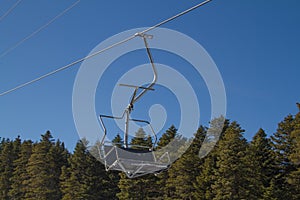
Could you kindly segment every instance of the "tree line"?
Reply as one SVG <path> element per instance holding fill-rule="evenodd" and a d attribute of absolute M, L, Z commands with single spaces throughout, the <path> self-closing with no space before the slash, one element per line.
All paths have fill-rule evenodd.
<path fill-rule="evenodd" d="M 288 115 L 278 124 L 277 131 L 269 137 L 263 129 L 259 129 L 249 143 L 243 136 L 244 131 L 236 121 L 225 120 L 224 126 L 219 140 L 214 149 L 206 156 L 201 158 L 197 155 L 207 133 L 208 128 L 201 125 L 194 135 L 194 139 L 184 154 L 172 164 L 168 170 L 155 175 L 151 174 L 129 180 L 125 174 L 115 171 L 106 172 L 103 164 L 90 154 L 87 149 L 87 141 L 83 139 L 77 143 L 73 153 L 69 152 L 60 140 L 54 140 L 49 131 L 42 135 L 40 141 L 22 140 L 19 136 L 13 140 L 2 138 L 0 144 L 0 199 L 6 200 L 57 200 L 74 200 L 85 199 L 89 200 L 106 199 L 163 199 L 236 200 L 245 199 L 256 200 L 261 199 L 265 200 L 300 199 L 300 107 L 298 103 L 299 112 L 294 115 Z M 176 127 L 172 125 L 160 138 L 157 148 L 161 148 L 167 144 L 174 138 L 179 137 Z M 131 141 L 132 144 L 152 145 L 152 141 L 143 130 L 139 130 Z M 117 143 L 122 142 L 122 138 L 118 134 L 113 141 Z"/>

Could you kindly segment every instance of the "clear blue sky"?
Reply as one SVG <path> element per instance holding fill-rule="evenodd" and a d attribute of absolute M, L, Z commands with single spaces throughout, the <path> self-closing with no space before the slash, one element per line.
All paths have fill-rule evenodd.
<path fill-rule="evenodd" d="M 281 1 L 277 0 L 253 0 L 249 1 L 233 0 L 213 0 L 212 2 L 199 9 L 163 26 L 185 33 L 200 43 L 212 57 L 219 68 L 225 84 L 227 95 L 227 118 L 238 121 L 245 130 L 245 138 L 250 139 L 260 127 L 264 128 L 268 134 L 272 134 L 276 129 L 277 125 L 288 113 L 296 114 L 297 110 L 295 103 L 300 101 L 299 85 L 300 63 L 299 55 L 300 51 L 300 2 L 296 0 Z M 153 25 L 200 2 L 195 0 L 184 1 L 164 0 L 140 1 L 134 0 L 128 1 L 114 0 L 108 1 L 88 0 L 82 0 L 70 11 L 43 30 L 4 56 L 0 58 L 0 93 L 17 85 L 37 77 L 87 55 L 100 42 L 113 35 L 129 29 Z M 74 125 L 72 113 L 72 95 L 73 85 L 79 64 L 67 70 L 10 94 L 0 97 L 0 137 L 13 138 L 20 134 L 23 139 L 38 140 L 46 130 L 50 130 L 54 137 L 64 141 L 69 149 L 72 149 L 79 138 Z M 4 51 L 46 23 L 52 18 L 76 1 L 46 0 L 41 1 L 31 0 L 23 0 L 10 14 L 0 21 L 0 53 Z M 0 0 L 0 17 L 4 14 L 17 0 Z"/>

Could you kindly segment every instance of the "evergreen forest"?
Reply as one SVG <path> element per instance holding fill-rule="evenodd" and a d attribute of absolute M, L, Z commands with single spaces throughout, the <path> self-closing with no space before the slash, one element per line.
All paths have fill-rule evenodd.
<path fill-rule="evenodd" d="M 193 141 L 185 153 L 171 165 L 169 169 L 158 174 L 151 174 L 132 179 L 127 178 L 124 173 L 113 171 L 106 172 L 103 164 L 90 154 L 86 148 L 88 141 L 80 139 L 72 153 L 65 147 L 64 142 L 54 138 L 49 130 L 43 134 L 38 142 L 27 140 L 23 140 L 19 137 L 13 139 L 1 138 L 0 145 L 0 200 L 79 200 L 118 199 L 122 200 L 133 199 L 138 199 L 223 200 L 300 200 L 300 104 L 297 104 L 299 112 L 295 114 L 289 114 L 279 122 L 275 133 L 266 133 L 261 127 L 254 135 L 251 141 L 247 141 L 243 135 L 245 131 L 237 121 L 226 120 L 220 138 L 215 147 L 207 156 L 200 158 L 198 153 L 207 132 L 208 128 L 201 125 L 195 132 Z M 157 148 L 164 146 L 172 139 L 178 136 L 176 127 L 172 125 L 159 139 Z M 132 144 L 151 145 L 152 140 L 141 129 L 131 141 Z M 123 140 L 118 134 L 113 141 L 118 142 Z"/>

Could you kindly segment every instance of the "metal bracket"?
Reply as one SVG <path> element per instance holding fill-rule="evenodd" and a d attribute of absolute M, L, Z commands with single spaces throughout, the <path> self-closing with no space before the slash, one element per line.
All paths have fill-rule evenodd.
<path fill-rule="evenodd" d="M 154 36 L 149 34 L 141 33 L 137 32 L 139 33 L 135 33 L 134 36 L 137 36 L 142 37 L 148 39 L 153 39 Z"/>

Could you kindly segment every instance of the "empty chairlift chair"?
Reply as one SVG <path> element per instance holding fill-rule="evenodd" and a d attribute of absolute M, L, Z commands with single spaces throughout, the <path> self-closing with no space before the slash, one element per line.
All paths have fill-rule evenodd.
<path fill-rule="evenodd" d="M 122 86 L 130 87 L 134 88 L 134 92 L 128 105 L 123 112 L 122 116 L 118 117 L 111 116 L 105 115 L 100 115 L 99 119 L 103 129 L 104 133 L 102 140 L 98 149 L 99 149 L 100 159 L 104 162 L 106 170 L 115 170 L 122 171 L 130 178 L 132 178 L 152 173 L 158 173 L 168 168 L 170 164 L 170 160 L 168 152 L 166 152 L 162 155 L 156 155 L 154 149 L 157 141 L 157 137 L 151 125 L 148 121 L 144 120 L 134 119 L 130 118 L 130 115 L 133 109 L 134 104 L 149 90 L 154 90 L 152 87 L 154 86 L 157 79 L 157 73 L 150 50 L 147 42 L 147 38 L 152 38 L 152 36 L 147 35 L 138 33 L 137 35 L 142 37 L 145 45 L 150 62 L 152 67 L 153 73 L 153 80 L 147 87 L 130 85 L 126 84 L 119 84 Z M 153 146 L 149 147 L 128 144 L 129 121 L 133 121 L 147 124 L 150 127 L 154 140 Z M 107 130 L 104 123 L 103 118 L 116 119 L 125 119 L 124 144 L 116 144 L 106 140 Z"/>

